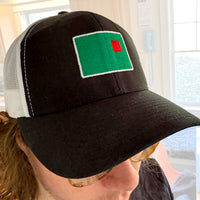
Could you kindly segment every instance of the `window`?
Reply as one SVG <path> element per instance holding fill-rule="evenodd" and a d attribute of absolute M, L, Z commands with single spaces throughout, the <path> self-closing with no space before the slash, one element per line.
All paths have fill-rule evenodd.
<path fill-rule="evenodd" d="M 174 77 L 174 100 L 179 104 L 189 106 L 200 106 L 200 0 L 172 0 L 172 23 L 173 49 L 172 53 L 175 76 Z"/>
<path fill-rule="evenodd" d="M 161 38 L 162 48 L 163 79 L 164 91 L 165 96 L 194 114 L 200 117 L 200 42 L 200 0 L 169 0 L 165 1 L 160 1 Z M 165 139 L 164 143 L 167 150 L 172 167 L 183 175 L 187 170 L 196 175 L 194 179 L 196 186 L 194 184 L 193 188 L 197 192 L 193 191 L 194 197 L 191 199 L 199 199 L 200 193 L 200 174 L 199 165 L 200 155 L 199 146 L 200 138 L 199 127 L 190 127 L 179 132 Z M 185 195 L 181 198 L 188 199 Z M 188 183 L 191 181 L 186 179 Z"/>
<path fill-rule="evenodd" d="M 21 19 L 22 21 L 22 25 L 23 31 L 31 24 L 43 18 L 45 18 L 51 16 L 57 15 L 60 11 L 65 11 L 70 12 L 70 9 L 68 5 L 67 5 L 60 7 L 62 6 L 53 7 L 46 9 L 39 9 L 28 11 L 24 11 L 20 12 Z"/>

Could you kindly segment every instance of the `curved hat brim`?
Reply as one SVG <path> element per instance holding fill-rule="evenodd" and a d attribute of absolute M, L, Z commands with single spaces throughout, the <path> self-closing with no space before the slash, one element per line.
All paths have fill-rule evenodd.
<path fill-rule="evenodd" d="M 90 176 L 99 173 L 112 167 L 120 163 L 149 146 L 176 132 L 188 127 L 200 125 L 200 119 L 199 119 L 175 104 L 160 96 L 148 90 L 145 90 L 121 95 L 95 102 L 68 110 L 38 117 L 30 118 L 18 118 L 23 138 L 39 160 L 50 170 L 58 175 L 69 178 L 78 178 Z"/>

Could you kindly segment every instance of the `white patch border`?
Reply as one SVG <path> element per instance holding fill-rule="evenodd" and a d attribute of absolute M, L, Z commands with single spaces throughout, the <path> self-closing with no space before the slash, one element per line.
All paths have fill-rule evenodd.
<path fill-rule="evenodd" d="M 126 44 L 121 34 L 122 33 L 111 31 L 98 31 L 94 32 L 85 34 L 80 34 L 82 35 L 75 36 L 72 38 L 75 51 L 78 63 L 81 76 L 83 79 L 87 78 L 92 77 L 108 74 L 113 73 L 127 71 L 133 71 L 134 69 L 132 62 L 130 58 L 129 53 L 127 49 Z M 100 73 L 89 75 L 84 76 L 83 74 L 82 67 L 80 60 L 78 51 L 75 40 L 77 38 L 83 37 L 89 35 L 98 34 L 101 33 L 114 33 L 120 35 L 121 37 L 127 52 L 129 61 L 130 61 L 132 68 L 133 69 L 128 69 L 116 70 Z"/>

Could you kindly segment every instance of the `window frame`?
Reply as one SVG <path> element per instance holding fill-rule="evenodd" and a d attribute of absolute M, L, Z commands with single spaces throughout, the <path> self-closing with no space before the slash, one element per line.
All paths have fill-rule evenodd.
<path fill-rule="evenodd" d="M 51 11 L 61 10 L 68 11 L 70 10 L 70 6 L 69 4 L 67 5 L 60 5 L 52 7 L 44 8 L 31 9 L 22 11 L 19 12 L 21 20 L 22 26 L 23 31 L 31 24 L 29 19 L 29 15 L 36 13 L 39 13 Z"/>
<path fill-rule="evenodd" d="M 175 103 L 179 105 L 193 114 L 200 118 L 200 103 L 198 104 L 189 104 L 176 102 L 175 97 L 175 61 L 174 56 L 175 52 L 174 47 L 174 33 L 173 12 L 173 0 L 168 0 L 164 1 L 160 1 L 160 21 L 161 41 L 162 65 L 163 86 L 163 92 L 164 96 Z"/>

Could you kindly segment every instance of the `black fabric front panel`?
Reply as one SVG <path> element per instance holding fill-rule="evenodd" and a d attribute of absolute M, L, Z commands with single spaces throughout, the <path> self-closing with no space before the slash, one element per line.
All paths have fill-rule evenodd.
<path fill-rule="evenodd" d="M 75 107 L 92 102 L 129 92 L 134 91 L 142 90 L 147 88 L 145 80 L 134 45 L 126 32 L 109 20 L 96 15 L 95 18 L 93 14 L 85 12 L 75 12 L 72 14 L 68 14 L 68 15 L 52 17 L 47 20 L 42 21 L 34 27 L 32 31 L 28 33 L 28 37 L 23 40 L 21 46 L 21 56 L 23 77 L 27 76 L 27 80 L 24 78 L 24 84 L 26 89 L 30 94 L 30 98 L 27 98 L 28 105 L 33 108 L 34 116 L 60 111 Z M 74 36 L 97 31 L 102 31 L 102 26 L 104 30 L 109 30 L 119 32 L 120 28 L 126 44 L 134 67 L 134 71 L 115 73 L 116 78 L 111 74 L 82 79 L 80 75 L 79 67 L 75 53 L 72 39 Z"/>

